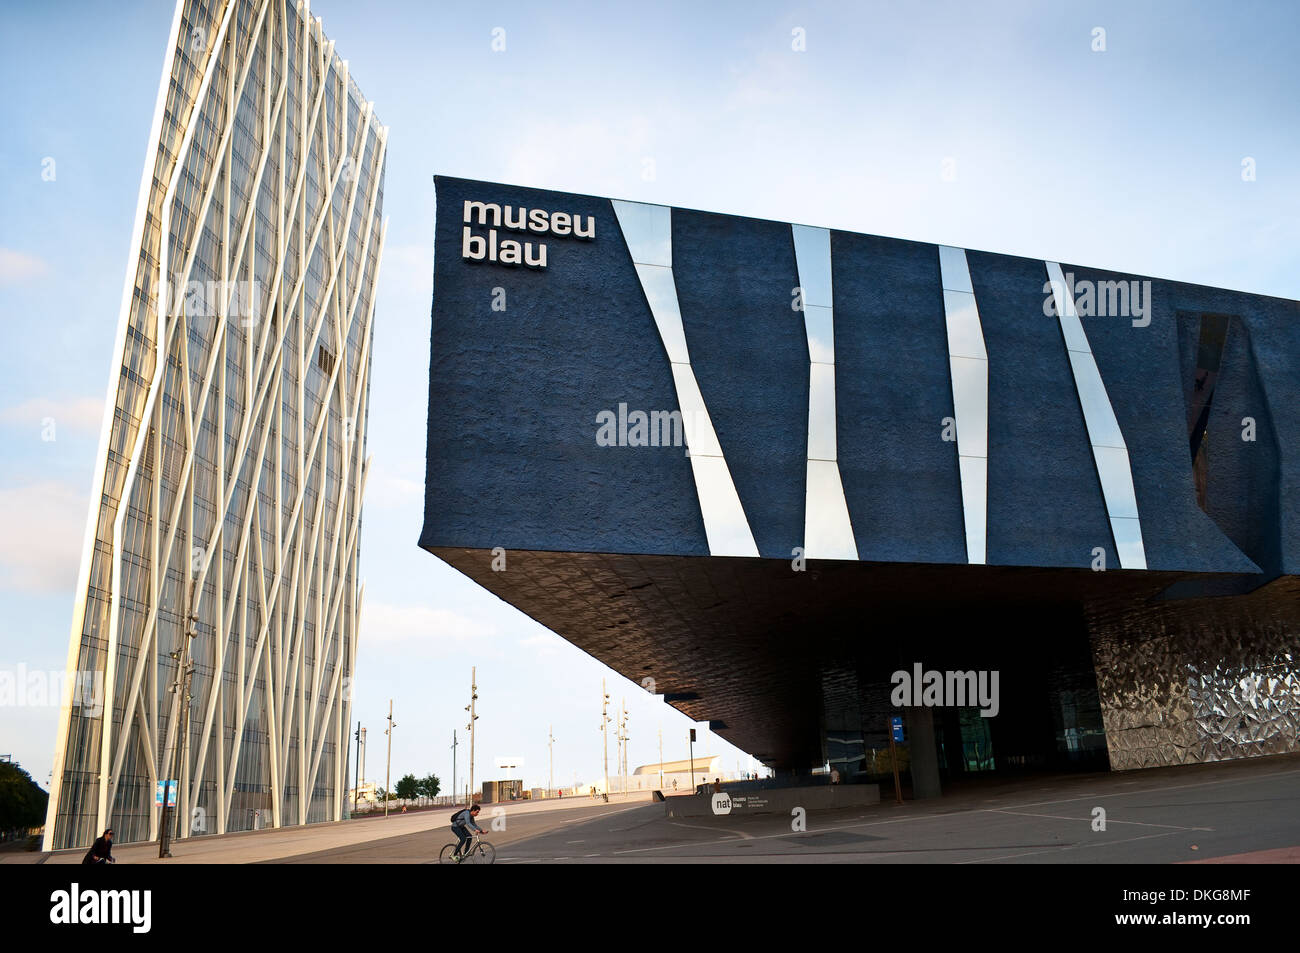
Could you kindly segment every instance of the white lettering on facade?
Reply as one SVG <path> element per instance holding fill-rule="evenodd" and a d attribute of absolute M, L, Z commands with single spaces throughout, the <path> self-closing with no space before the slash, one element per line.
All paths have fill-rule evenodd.
<path fill-rule="evenodd" d="M 462 258 L 468 261 L 480 261 L 511 266 L 521 265 L 541 269 L 547 268 L 547 245 L 540 241 L 522 241 L 507 235 L 510 231 L 592 240 L 595 236 L 595 216 L 518 207 L 470 200 L 465 200 L 463 211 Z"/>

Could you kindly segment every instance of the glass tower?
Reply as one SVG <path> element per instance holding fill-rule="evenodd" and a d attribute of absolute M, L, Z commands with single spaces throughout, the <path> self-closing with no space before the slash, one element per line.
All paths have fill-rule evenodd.
<path fill-rule="evenodd" d="M 45 849 L 83 846 L 111 825 L 120 843 L 159 836 L 158 786 L 169 777 L 177 780 L 177 837 L 339 819 L 344 806 L 351 693 L 362 591 L 358 566 L 375 283 L 383 244 L 382 205 L 386 133 L 306 3 L 289 0 L 180 0 L 175 8 L 137 209 L 73 616 L 68 661 L 71 684 L 59 720 Z"/>

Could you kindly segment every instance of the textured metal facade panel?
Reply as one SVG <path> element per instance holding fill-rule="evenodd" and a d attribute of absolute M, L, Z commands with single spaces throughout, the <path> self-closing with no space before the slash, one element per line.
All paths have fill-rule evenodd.
<path fill-rule="evenodd" d="M 1300 751 L 1300 630 L 1281 622 L 1249 620 L 1211 609 L 1206 624 L 1179 626 L 1145 637 L 1108 628 L 1095 629 L 1093 637 L 1098 683 L 1111 765 L 1116 770 L 1214 761 Z"/>

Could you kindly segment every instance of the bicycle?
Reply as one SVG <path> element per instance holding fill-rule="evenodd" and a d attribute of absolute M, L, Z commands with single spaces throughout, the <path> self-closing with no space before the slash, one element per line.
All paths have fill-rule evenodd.
<path fill-rule="evenodd" d="M 479 834 L 474 834 L 460 863 L 481 864 L 494 864 L 496 853 L 495 848 Z M 439 858 L 439 864 L 457 864 L 454 854 L 458 843 L 449 843 L 442 848 Z"/>

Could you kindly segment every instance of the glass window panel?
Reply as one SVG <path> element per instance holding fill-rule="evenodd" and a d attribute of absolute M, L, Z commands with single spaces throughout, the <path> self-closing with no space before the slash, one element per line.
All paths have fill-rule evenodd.
<path fill-rule="evenodd" d="M 671 211 L 670 207 L 613 200 L 612 204 L 621 230 L 634 263 L 667 267 L 672 267 L 671 228 Z"/>
<path fill-rule="evenodd" d="M 759 554 L 725 461 L 719 456 L 704 456 L 693 453 L 690 458 L 711 555 L 757 557 Z"/>
<path fill-rule="evenodd" d="M 1126 449 L 1102 446 L 1093 446 L 1093 452 L 1109 516 L 1113 518 L 1131 518 L 1135 519 L 1139 516 L 1131 474 L 1129 455 Z"/>
<path fill-rule="evenodd" d="M 809 305 L 829 308 L 833 306 L 830 243 L 829 229 L 797 225 L 791 225 L 792 230 L 799 282 L 803 292 L 802 299 L 805 306 Z"/>
<path fill-rule="evenodd" d="M 810 357 L 811 362 L 817 363 L 834 364 L 833 312 L 830 308 L 818 306 L 805 306 L 804 317 Z"/>
<path fill-rule="evenodd" d="M 827 364 L 811 364 L 810 369 L 808 454 L 809 459 L 836 461 L 835 366 Z"/>
<path fill-rule="evenodd" d="M 1139 520 L 1135 518 L 1111 518 L 1111 525 L 1121 569 L 1143 569 L 1147 568 Z"/>
<path fill-rule="evenodd" d="M 636 270 L 669 358 L 672 363 L 689 363 L 689 359 L 684 330 L 671 269 L 654 265 L 636 264 Z"/>
<path fill-rule="evenodd" d="M 1091 442 L 1095 446 L 1122 448 L 1126 445 L 1095 361 L 1090 353 L 1079 351 L 1068 351 L 1080 402 Z"/>
<path fill-rule="evenodd" d="M 959 460 L 968 560 L 970 564 L 984 564 L 986 560 L 987 492 L 987 459 L 983 457 L 960 456 Z"/>
<path fill-rule="evenodd" d="M 688 448 L 692 457 L 699 455 L 722 456 L 722 451 L 692 369 L 688 364 L 672 363 L 672 370 Z"/>
<path fill-rule="evenodd" d="M 1065 282 L 1060 265 L 1054 262 L 1046 262 L 1048 275 L 1052 287 L 1052 292 L 1061 326 L 1065 337 L 1067 349 L 1072 350 L 1090 351 L 1090 347 L 1080 322 L 1071 296 Z"/>
<path fill-rule="evenodd" d="M 956 356 L 950 358 L 950 362 L 959 453 L 963 456 L 987 457 L 987 424 L 988 402 L 987 395 L 988 361 Z"/>
<path fill-rule="evenodd" d="M 964 249 L 950 246 L 939 245 L 939 253 L 942 285 L 943 289 L 973 294 L 973 288 L 969 273 L 966 254 Z"/>
<path fill-rule="evenodd" d="M 1066 294 L 1058 297 L 1057 304 L 1060 324 L 1067 349 L 1072 352 L 1079 352 L 1090 353 L 1090 346 L 1088 342 L 1080 320 L 1077 315 L 1073 313 L 1073 307 L 1068 303 L 1071 298 Z M 1066 303 L 1065 308 L 1068 313 L 1059 313 L 1062 300 Z"/>
<path fill-rule="evenodd" d="M 807 481 L 804 548 L 806 557 L 812 559 L 838 559 L 857 560 L 858 554 L 838 466 L 834 461 L 809 459 L 807 469 Z"/>
<path fill-rule="evenodd" d="M 973 358 L 986 358 L 986 351 L 975 296 L 971 293 L 967 293 L 944 290 L 945 315 L 948 341 L 948 350 L 951 355 Z"/>

